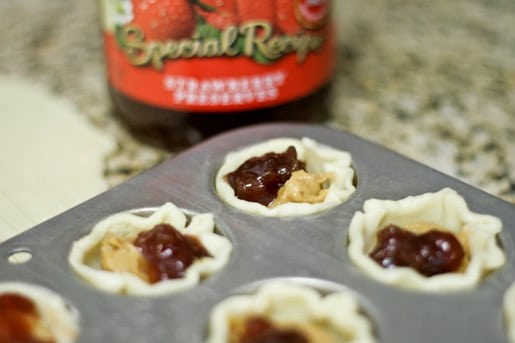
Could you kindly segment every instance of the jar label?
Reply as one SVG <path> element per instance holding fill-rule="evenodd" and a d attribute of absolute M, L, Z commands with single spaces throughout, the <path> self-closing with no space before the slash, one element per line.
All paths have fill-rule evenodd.
<path fill-rule="evenodd" d="M 333 32 L 330 20 L 330 0 L 102 0 L 101 5 L 108 75 L 111 86 L 133 99 L 150 105 L 177 110 L 206 112 L 247 110 L 280 104 L 305 96 L 317 89 L 329 79 L 333 65 Z"/>

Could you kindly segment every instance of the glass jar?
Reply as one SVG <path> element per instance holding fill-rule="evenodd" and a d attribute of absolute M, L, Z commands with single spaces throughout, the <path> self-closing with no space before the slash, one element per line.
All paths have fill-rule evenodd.
<path fill-rule="evenodd" d="M 331 0 L 101 0 L 102 21 L 108 80 L 116 116 L 133 133 L 144 141 L 173 150 L 181 149 L 219 132 L 248 124 L 277 121 L 322 122 L 329 116 L 325 101 L 334 63 L 334 34 L 330 14 Z"/>

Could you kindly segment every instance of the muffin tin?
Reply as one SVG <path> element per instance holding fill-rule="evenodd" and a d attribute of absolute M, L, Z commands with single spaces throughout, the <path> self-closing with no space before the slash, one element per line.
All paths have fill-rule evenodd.
<path fill-rule="evenodd" d="M 221 135 L 200 144 L 106 192 L 79 205 L 1 244 L 0 281 L 19 281 L 44 286 L 57 292 L 79 311 L 81 332 L 78 342 L 146 343 L 169 342 L 202 343 L 206 337 L 210 311 L 215 305 L 229 295 L 248 292 L 267 280 L 280 278 L 311 286 L 324 293 L 345 289 L 351 291 L 373 323 L 378 342 L 506 342 L 502 300 L 505 292 L 515 278 L 514 236 L 515 206 L 457 180 L 349 133 L 320 126 L 289 124 L 270 124 L 244 128 Z M 346 251 L 348 225 L 354 213 L 361 210 L 365 200 L 372 198 L 397 200 L 407 196 L 437 191 L 447 186 L 464 197 L 471 211 L 492 215 L 501 219 L 504 226 L 499 238 L 508 259 L 503 267 L 489 275 L 475 289 L 445 293 L 425 293 L 403 290 L 374 281 L 351 263 Z M 198 286 L 180 293 L 153 297 L 114 295 L 98 290 L 81 279 L 70 269 L 67 259 L 72 243 L 89 232 L 96 223 L 115 212 L 132 211 L 143 215 L 169 201 L 191 213 L 213 213 L 218 231 L 231 240 L 234 247 L 229 262 L 221 271 L 205 280 Z M 227 205 L 218 197 L 214 188 L 215 175 L 228 152 L 275 137 L 309 137 L 319 142 L 351 153 L 357 186 L 353 195 L 343 204 L 315 215 L 285 218 L 269 218 L 244 213 Z M 32 258 L 24 263 L 11 262 L 17 253 L 29 254 Z"/>

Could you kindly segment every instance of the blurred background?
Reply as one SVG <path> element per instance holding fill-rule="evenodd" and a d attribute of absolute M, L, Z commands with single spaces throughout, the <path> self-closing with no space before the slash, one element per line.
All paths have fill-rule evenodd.
<path fill-rule="evenodd" d="M 437 169 L 509 202 L 515 203 L 515 3 L 511 0 L 426 0 L 333 0 L 333 10 L 338 36 L 337 65 L 327 105 L 331 115 L 330 126 L 349 131 Z M 102 42 L 97 5 L 95 1 L 64 1 L 2 0 L 0 6 L 0 108 L 2 122 L 0 135 L 5 137 L 0 148 L 0 161 L 8 154 L 18 155 L 47 140 L 56 140 L 74 153 L 65 156 L 88 154 L 98 161 L 98 170 L 102 183 L 67 201 L 57 201 L 56 213 L 102 190 L 113 186 L 169 157 L 170 153 L 138 142 L 113 119 L 105 76 Z M 9 126 L 30 104 L 33 118 L 38 118 L 37 130 L 43 137 L 37 142 L 23 138 L 22 128 L 32 125 L 30 120 L 17 126 L 20 132 L 13 134 Z M 62 133 L 51 131 L 60 122 L 80 131 L 87 127 L 93 128 L 95 138 L 84 138 L 84 144 L 68 145 Z M 0 194 L 7 201 L 27 181 L 21 178 L 15 181 L 4 181 Z M 59 108 L 80 117 L 82 124 L 71 124 L 52 115 Z M 45 148 L 38 149 L 38 166 L 54 160 L 45 157 Z M 57 169 L 85 168 L 65 161 L 60 156 L 62 162 Z M 87 185 L 88 172 L 78 173 L 75 169 L 70 172 Z M 31 197 L 27 196 L 11 204 L 10 210 L 24 207 L 22 200 Z M 48 212 L 32 218 L 34 224 L 48 216 Z M 40 168 L 30 166 L 35 179 Z M 0 169 L 0 175 L 5 180 L 10 176 Z M 51 145 L 46 152 L 60 153 Z M 72 186 L 63 192 L 74 192 Z"/>

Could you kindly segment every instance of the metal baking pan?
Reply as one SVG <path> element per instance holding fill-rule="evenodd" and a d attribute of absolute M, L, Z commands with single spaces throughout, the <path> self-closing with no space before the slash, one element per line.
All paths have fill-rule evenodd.
<path fill-rule="evenodd" d="M 45 286 L 57 292 L 80 312 L 80 342 L 140 343 L 177 342 L 193 343 L 205 341 L 210 310 L 224 298 L 265 280 L 276 278 L 291 278 L 318 288 L 323 292 L 342 287 L 354 292 L 366 314 L 371 318 L 378 341 L 391 343 L 408 342 L 505 342 L 506 338 L 503 320 L 502 299 L 506 290 L 515 278 L 514 236 L 515 206 L 480 190 L 349 133 L 320 126 L 288 124 L 269 124 L 240 129 L 215 137 L 192 148 L 110 190 L 91 199 L 1 244 L 0 281 L 21 281 Z M 397 200 L 411 195 L 437 191 L 446 187 L 454 188 L 464 198 L 472 211 L 497 216 L 504 223 L 500 239 L 507 256 L 507 262 L 501 269 L 489 275 L 474 290 L 432 294 L 403 290 L 374 281 L 352 264 L 346 253 L 347 227 L 354 213 L 362 208 L 364 200 L 373 198 Z M 224 269 L 190 290 L 166 296 L 146 297 L 114 295 L 95 289 L 75 275 L 66 261 L 72 242 L 87 234 L 96 223 L 108 216 L 118 212 L 159 207 L 166 202 L 172 202 L 182 209 L 198 213 L 213 212 L 218 230 L 233 242 L 232 256 Z M 304 136 L 351 153 L 357 178 L 357 189 L 350 199 L 335 208 L 316 215 L 283 219 L 269 218 L 246 214 L 230 207 L 219 199 L 214 189 L 215 175 L 228 152 L 272 138 Z M 9 262 L 8 256 L 20 251 L 28 252 L 33 256 L 28 262 L 20 264 Z"/>

